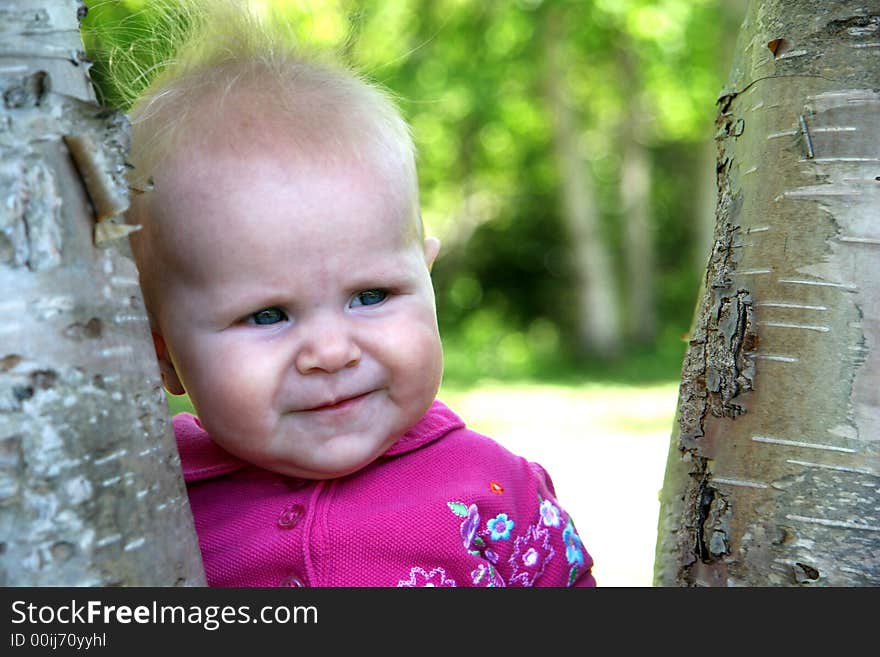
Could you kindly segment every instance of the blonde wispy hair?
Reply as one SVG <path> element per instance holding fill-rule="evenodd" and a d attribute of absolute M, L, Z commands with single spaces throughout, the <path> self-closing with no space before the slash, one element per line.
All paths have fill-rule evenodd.
<path fill-rule="evenodd" d="M 408 124 L 402 117 L 392 93 L 345 64 L 340 53 L 302 43 L 288 15 L 265 4 L 260 12 L 246 0 L 147 0 L 142 4 L 147 20 L 133 21 L 109 29 L 137 29 L 127 37 L 129 43 L 105 54 L 107 76 L 131 122 L 132 134 L 130 185 L 133 191 L 133 211 L 138 204 L 137 197 L 149 189 L 152 172 L 182 144 L 195 140 L 230 139 L 236 135 L 211 133 L 210 118 L 252 107 L 255 113 L 274 118 L 273 127 L 283 129 L 285 138 L 305 154 L 320 150 L 323 158 L 365 158 L 385 164 L 399 173 L 401 189 L 417 204 L 418 188 L 415 167 L 415 149 Z"/>

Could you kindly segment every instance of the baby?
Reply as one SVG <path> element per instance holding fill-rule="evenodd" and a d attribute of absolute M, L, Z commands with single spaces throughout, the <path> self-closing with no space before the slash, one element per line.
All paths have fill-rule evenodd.
<path fill-rule="evenodd" d="M 387 94 L 348 70 L 280 48 L 244 46 L 227 39 L 213 54 L 183 60 L 155 81 L 132 111 L 134 196 L 129 221 L 143 227 L 131 236 L 164 384 L 172 394 L 188 394 L 198 415 L 178 414 L 173 422 L 209 585 L 223 586 L 593 586 L 592 562 L 544 470 L 467 428 L 461 418 L 435 398 L 442 378 L 442 354 L 430 273 L 440 242 L 424 235 L 420 220 L 414 150 L 407 126 Z"/>

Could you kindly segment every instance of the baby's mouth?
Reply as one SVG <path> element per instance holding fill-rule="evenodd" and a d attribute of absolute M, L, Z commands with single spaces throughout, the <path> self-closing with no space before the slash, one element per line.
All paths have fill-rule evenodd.
<path fill-rule="evenodd" d="M 309 408 L 303 410 L 307 412 L 324 412 L 342 410 L 350 408 L 370 395 L 372 391 L 356 395 L 344 397 L 332 400 L 322 404 Z"/>

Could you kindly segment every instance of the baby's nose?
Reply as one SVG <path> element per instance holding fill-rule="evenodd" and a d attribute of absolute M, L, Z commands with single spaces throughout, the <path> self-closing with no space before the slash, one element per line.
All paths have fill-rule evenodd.
<path fill-rule="evenodd" d="M 360 361 L 361 351 L 344 319 L 336 319 L 324 318 L 323 320 L 314 322 L 307 328 L 302 327 L 308 332 L 301 345 L 296 357 L 296 366 L 298 371 L 303 374 L 318 372 L 332 373 L 355 365 Z"/>

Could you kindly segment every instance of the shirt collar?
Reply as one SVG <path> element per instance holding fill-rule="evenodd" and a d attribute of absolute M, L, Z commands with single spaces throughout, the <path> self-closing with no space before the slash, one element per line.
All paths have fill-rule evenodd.
<path fill-rule="evenodd" d="M 249 467 L 248 463 L 241 460 L 224 450 L 213 441 L 204 429 L 196 416 L 189 413 L 179 413 L 172 419 L 185 482 L 190 483 L 222 476 Z M 435 400 L 427 412 L 418 423 L 409 430 L 382 455 L 386 457 L 396 456 L 410 452 L 439 439 L 454 430 L 465 427 L 463 420 L 439 400 Z"/>

